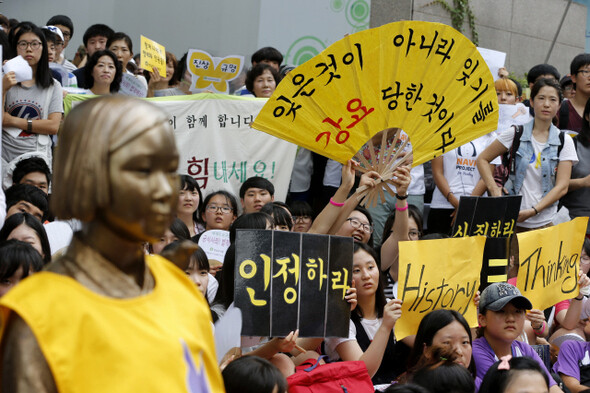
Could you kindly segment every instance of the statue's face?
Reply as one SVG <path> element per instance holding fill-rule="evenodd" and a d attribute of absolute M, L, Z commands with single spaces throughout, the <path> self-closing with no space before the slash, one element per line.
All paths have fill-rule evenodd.
<path fill-rule="evenodd" d="M 174 215 L 178 197 L 179 181 L 177 171 L 179 157 L 176 148 L 173 136 L 164 126 L 158 126 L 142 134 L 111 154 L 109 172 L 111 196 L 110 206 L 102 210 L 99 216 L 105 224 L 124 237 L 131 241 L 153 241 L 158 240 L 169 226 Z"/>

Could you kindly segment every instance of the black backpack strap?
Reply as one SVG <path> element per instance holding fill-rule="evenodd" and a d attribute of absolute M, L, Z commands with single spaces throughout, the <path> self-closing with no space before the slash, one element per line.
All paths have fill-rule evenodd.
<path fill-rule="evenodd" d="M 510 149 L 509 158 L 509 165 L 508 163 L 509 174 L 515 172 L 515 157 L 520 145 L 521 137 L 523 133 L 523 125 L 513 125 L 514 129 L 515 129 L 515 133 L 512 145 Z"/>
<path fill-rule="evenodd" d="M 568 100 L 564 100 L 561 105 L 559 110 L 558 123 L 558 128 L 562 129 L 566 129 L 569 125 L 569 105 L 567 101 Z"/>

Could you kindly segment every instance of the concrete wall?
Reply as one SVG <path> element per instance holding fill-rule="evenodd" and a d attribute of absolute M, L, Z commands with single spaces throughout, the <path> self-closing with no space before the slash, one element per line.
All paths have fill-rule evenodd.
<path fill-rule="evenodd" d="M 199 48 L 215 55 L 226 55 L 230 53 L 249 54 L 257 50 L 260 8 L 260 0 L 101 0 L 97 1 L 81 0 L 5 0 L 0 6 L 1 13 L 19 20 L 28 20 L 43 26 L 51 16 L 58 14 L 66 14 L 74 21 L 75 33 L 72 41 L 66 50 L 66 57 L 72 58 L 77 48 L 82 42 L 82 36 L 87 27 L 95 23 L 104 23 L 120 31 L 126 32 L 138 46 L 140 33 L 159 42 L 179 57 L 190 48 Z"/>
<path fill-rule="evenodd" d="M 567 4 L 567 0 L 471 0 L 470 4 L 476 18 L 476 27 L 479 37 L 479 46 L 507 53 L 506 67 L 518 75 L 522 75 L 535 65 L 544 62 Z M 407 19 L 429 21 L 451 24 L 450 16 L 440 5 L 432 4 L 432 0 L 372 0 L 371 27 L 398 20 Z M 569 65 L 572 58 L 579 53 L 584 52 L 587 11 L 586 6 L 574 2 L 571 5 L 548 62 L 556 66 L 562 74 L 569 73 Z M 466 22 L 463 33 L 472 38 Z M 445 0 L 451 5 L 453 0 Z"/>

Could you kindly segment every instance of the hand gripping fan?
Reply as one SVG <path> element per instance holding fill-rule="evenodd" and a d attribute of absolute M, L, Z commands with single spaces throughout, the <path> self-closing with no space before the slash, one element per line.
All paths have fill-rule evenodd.
<path fill-rule="evenodd" d="M 292 71 L 282 80 L 253 123 L 252 127 L 343 163 L 352 158 L 378 132 L 393 127 L 401 128 L 407 133 L 412 145 L 413 166 L 423 163 L 496 129 L 498 122 L 498 104 L 492 75 L 484 60 L 472 42 L 450 26 L 437 23 L 417 21 L 403 21 L 356 33 L 343 38 Z M 392 143 L 393 148 L 381 148 L 381 156 L 362 164 L 378 171 L 384 181 L 390 180 L 395 168 L 399 164 L 398 155 L 403 148 L 399 143 Z"/>

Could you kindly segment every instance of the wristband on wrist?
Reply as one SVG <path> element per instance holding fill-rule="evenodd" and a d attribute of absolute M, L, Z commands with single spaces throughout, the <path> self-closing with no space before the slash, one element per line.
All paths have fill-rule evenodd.
<path fill-rule="evenodd" d="M 446 200 L 449 201 L 449 198 L 452 193 L 453 195 L 455 194 L 451 191 L 450 191 L 447 193 Z"/>
<path fill-rule="evenodd" d="M 32 128 L 33 122 L 32 124 L 33 120 L 31 119 L 27 119 L 27 132 L 30 133 L 32 132 Z"/>
<path fill-rule="evenodd" d="M 409 205 L 406 204 L 406 206 L 402 207 L 401 208 L 396 205 L 396 207 L 395 207 L 397 211 L 404 211 L 408 209 Z"/>
<path fill-rule="evenodd" d="M 532 206 L 532 208 L 535 212 L 536 216 L 537 214 L 538 216 L 539 212 L 535 207 L 536 206 Z"/>
<path fill-rule="evenodd" d="M 541 329 L 534 329 L 533 327 L 533 331 L 536 336 L 542 336 L 545 331 L 546 327 L 546 323 L 547 322 L 543 321 Z"/>
<path fill-rule="evenodd" d="M 408 194 L 407 194 L 403 196 L 396 193 L 396 198 L 399 200 L 404 200 L 408 198 Z"/>
<path fill-rule="evenodd" d="M 584 295 L 581 295 L 581 297 L 576 297 L 573 299 L 580 301 L 582 301 L 584 299 Z"/>
<path fill-rule="evenodd" d="M 330 198 L 330 204 L 332 204 L 332 205 L 337 207 L 341 207 L 345 205 L 345 203 L 339 203 L 334 201 L 333 198 Z"/>

